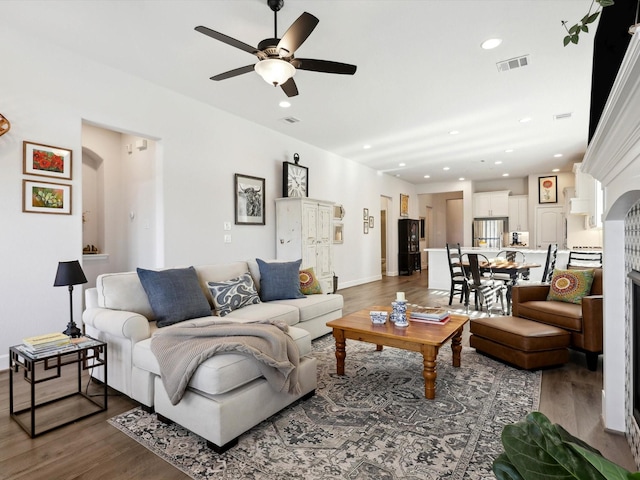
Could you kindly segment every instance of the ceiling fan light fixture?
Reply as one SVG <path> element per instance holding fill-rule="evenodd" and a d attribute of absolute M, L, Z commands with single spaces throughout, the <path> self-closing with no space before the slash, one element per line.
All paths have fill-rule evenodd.
<path fill-rule="evenodd" d="M 287 82 L 290 78 L 294 76 L 296 71 L 295 67 L 288 62 L 284 60 L 273 58 L 268 58 L 258 62 L 253 69 L 268 83 L 277 87 Z"/>
<path fill-rule="evenodd" d="M 498 38 L 491 38 L 486 40 L 481 44 L 481 48 L 488 50 L 493 49 L 497 47 L 502 43 L 502 39 Z"/>

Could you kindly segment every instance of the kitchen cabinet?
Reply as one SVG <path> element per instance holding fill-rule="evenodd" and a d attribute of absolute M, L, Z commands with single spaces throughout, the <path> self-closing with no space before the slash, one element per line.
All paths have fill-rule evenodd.
<path fill-rule="evenodd" d="M 312 267 L 324 293 L 333 292 L 332 223 L 334 202 L 315 200 L 304 197 L 276 198 L 276 256 L 278 260 L 285 260 L 292 261 L 302 258 L 301 269 Z"/>
<path fill-rule="evenodd" d="M 421 272 L 421 264 L 419 244 L 419 221 L 410 219 L 400 219 L 398 225 L 398 244 L 399 246 L 398 267 L 400 275 L 410 275 L 416 270 Z"/>
<path fill-rule="evenodd" d="M 509 195 L 510 191 L 497 191 L 495 192 L 485 192 L 473 194 L 473 204 L 474 218 L 501 217 L 509 217 Z"/>
<path fill-rule="evenodd" d="M 508 197 L 509 231 L 529 231 L 528 224 L 528 195 L 515 195 Z"/>
<path fill-rule="evenodd" d="M 581 171 L 581 163 L 577 163 L 572 167 L 575 174 L 575 197 L 570 199 L 570 213 L 575 214 L 586 215 L 585 228 L 596 228 L 602 226 L 603 201 L 602 189 L 601 184 L 590 175 Z"/>

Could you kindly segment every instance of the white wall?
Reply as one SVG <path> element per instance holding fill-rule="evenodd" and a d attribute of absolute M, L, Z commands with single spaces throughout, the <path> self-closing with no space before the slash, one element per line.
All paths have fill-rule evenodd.
<path fill-rule="evenodd" d="M 20 342 L 23 337 L 63 329 L 69 319 L 67 289 L 52 287 L 58 261 L 82 258 L 82 168 L 83 122 L 156 140 L 154 159 L 156 174 L 153 187 L 143 178 L 156 205 L 156 218 L 146 217 L 156 231 L 154 260 L 144 259 L 155 267 L 209 263 L 254 257 L 271 258 L 275 256 L 274 198 L 281 196 L 281 161 L 290 160 L 296 151 L 310 171 L 310 196 L 342 203 L 346 209 L 344 243 L 335 247 L 335 268 L 342 287 L 380 278 L 380 236 L 374 226 L 374 234 L 363 235 L 361 208 L 369 208 L 378 226 L 380 194 L 390 197 L 389 226 L 397 224 L 399 193 L 410 194 L 410 217 L 418 219 L 418 201 L 415 187 L 402 181 L 226 113 L 118 71 L 91 62 L 47 44 L 37 44 L 29 35 L 7 30 L 0 31 L 0 56 L 2 63 L 0 94 L 2 112 L 11 122 L 12 130 L 0 138 L 0 158 L 4 164 L 0 184 L 1 219 L 5 234 L 0 237 L 4 271 L 0 285 L 4 295 L 0 307 L 0 317 L 13 325 L 0 333 L 0 368 L 7 368 L 7 347 Z M 72 216 L 21 213 L 22 147 L 23 139 L 73 149 Z M 231 244 L 223 243 L 223 222 L 233 222 L 233 176 L 235 172 L 266 178 L 266 226 L 233 226 Z M 397 271 L 397 229 L 390 228 L 390 271 Z M 80 323 L 82 289 L 77 287 L 74 297 L 74 318 Z M 141 199 L 119 195 L 130 203 Z M 134 234 L 132 242 L 141 242 L 142 237 Z M 141 243 L 134 245 L 140 254 Z"/>

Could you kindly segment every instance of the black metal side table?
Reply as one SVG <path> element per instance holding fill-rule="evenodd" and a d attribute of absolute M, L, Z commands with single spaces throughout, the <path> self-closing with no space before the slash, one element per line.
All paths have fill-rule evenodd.
<path fill-rule="evenodd" d="M 23 345 L 10 346 L 10 417 L 14 420 L 33 438 L 50 431 L 103 411 L 107 410 L 107 344 L 86 336 L 86 341 L 43 354 L 30 353 Z M 82 382 L 83 372 L 95 368 L 103 368 L 105 382 L 101 383 L 100 393 L 93 394 L 83 391 Z M 71 382 L 64 383 L 62 379 L 63 372 L 75 369 L 62 367 L 77 364 L 77 384 L 70 389 Z M 44 429 L 36 429 L 36 420 L 43 422 L 47 425 Z M 50 381 L 51 389 L 35 387 Z M 18 375 L 22 369 L 22 375 Z M 28 394 L 29 400 L 25 400 Z"/>

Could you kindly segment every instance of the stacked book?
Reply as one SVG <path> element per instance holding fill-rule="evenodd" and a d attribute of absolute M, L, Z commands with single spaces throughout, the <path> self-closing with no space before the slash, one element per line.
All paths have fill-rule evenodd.
<path fill-rule="evenodd" d="M 450 312 L 441 307 L 425 307 L 416 305 L 410 309 L 410 320 L 426 323 L 444 325 L 450 320 Z"/>
<path fill-rule="evenodd" d="M 51 333 L 23 339 L 24 349 L 28 352 L 35 354 L 39 354 L 50 353 L 62 349 L 71 345 L 71 338 L 63 333 Z"/>

